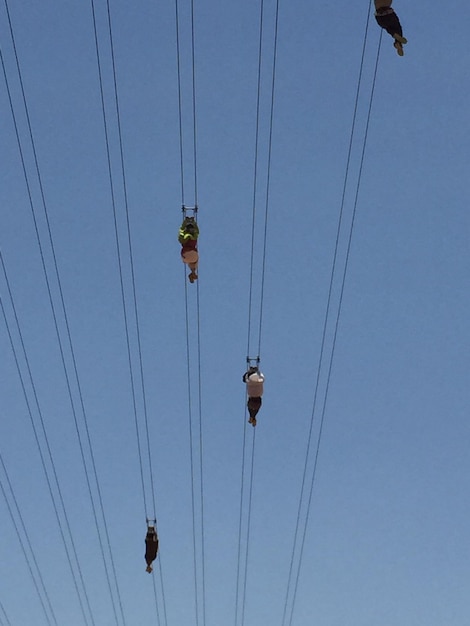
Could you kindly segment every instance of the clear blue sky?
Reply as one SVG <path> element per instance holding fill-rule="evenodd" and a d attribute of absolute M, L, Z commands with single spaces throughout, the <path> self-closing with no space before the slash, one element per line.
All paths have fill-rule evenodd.
<path fill-rule="evenodd" d="M 469 17 L 456 3 L 393 3 L 409 40 L 403 59 L 384 32 L 331 375 L 322 438 L 294 606 L 288 582 L 368 3 L 280 1 L 260 368 L 267 378 L 257 428 L 244 610 L 240 588 L 236 612 L 243 437 L 246 436 L 248 466 L 254 429 L 245 429 L 245 386 L 259 40 L 259 2 L 195 1 L 197 180 L 200 230 L 200 406 L 203 438 L 205 621 L 202 607 L 201 501 L 198 486 L 198 383 L 196 285 L 188 285 L 191 403 L 194 424 L 196 575 L 195 577 L 186 352 L 185 281 L 176 235 L 182 214 L 174 3 L 110 1 L 158 525 L 161 569 L 153 578 L 144 572 L 145 521 L 93 27 L 91 3 L 68 1 L 8 2 L 125 619 L 114 616 L 89 497 L 3 72 L 0 75 L 0 245 L 38 400 L 96 626 L 461 626 L 470 622 L 469 132 Z M 36 445 L 25 396 L 39 429 L 39 416 L 3 271 L 0 268 L 0 293 L 26 390 L 24 394 L 3 315 L 0 315 L 0 451 L 59 626 L 93 623 L 83 619 Z M 0 625 L 47 624 L 7 506 L 19 523 L 3 468 L 0 493 Z M 80 430 L 85 433 L 4 1 L 0 2 L 0 42 Z M 105 0 L 94 0 L 139 424 L 144 427 L 129 265 L 124 200 Z M 307 463 L 309 484 L 380 32 L 371 10 L 362 86 L 314 421 L 312 450 Z M 256 198 L 253 322 L 258 323 L 275 1 L 265 0 L 257 197 Z M 195 203 L 193 180 L 190 3 L 179 0 L 185 204 Z M 241 587 L 244 587 L 247 481 L 242 512 Z M 149 479 L 144 453 L 144 481 L 149 498 Z M 152 580 L 155 580 L 159 608 L 158 622 Z"/>

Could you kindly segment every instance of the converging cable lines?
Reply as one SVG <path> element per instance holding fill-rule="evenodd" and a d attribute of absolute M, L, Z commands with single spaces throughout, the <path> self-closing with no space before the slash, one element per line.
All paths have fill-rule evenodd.
<path fill-rule="evenodd" d="M 2 626 L 12 626 L 11 622 L 1 601 L 0 604 L 0 617 Z"/>
<path fill-rule="evenodd" d="M 252 214 L 251 237 L 247 341 L 247 362 L 248 368 L 255 360 L 258 367 L 260 361 L 262 333 L 264 295 L 269 204 L 271 176 L 271 165 L 275 96 L 275 86 L 277 51 L 279 18 L 279 0 L 276 0 L 274 26 L 274 33 L 272 53 L 270 98 L 266 171 L 266 182 L 264 204 L 262 251 L 261 275 L 259 277 L 259 309 L 257 330 L 253 331 L 253 320 L 255 309 L 254 299 L 256 236 L 256 209 L 259 187 L 258 181 L 260 169 L 261 86 L 262 82 L 263 44 L 265 27 L 264 0 L 260 1 L 258 61 L 255 136 L 253 174 Z M 250 534 L 255 457 L 256 427 L 253 434 L 251 452 L 249 461 L 250 465 L 246 468 L 247 431 L 246 424 L 246 410 L 245 408 L 241 475 L 240 506 L 235 601 L 235 626 L 238 626 L 239 611 L 241 615 L 241 626 L 245 620 L 246 595 L 248 571 Z M 249 476 L 247 501 L 245 504 L 245 482 L 247 473 Z M 245 506 L 246 508 L 246 533 L 242 531 Z M 244 539 L 245 547 L 242 568 L 242 539 Z M 253 345 L 257 348 L 256 356 L 251 353 Z"/>
<path fill-rule="evenodd" d="M 353 137 L 355 133 L 359 95 L 362 80 L 365 51 L 367 39 L 369 19 L 369 8 L 365 32 L 354 110 L 343 188 L 336 240 L 324 321 L 311 418 L 298 510 L 283 613 L 282 626 L 292 624 L 303 557 L 307 527 L 310 513 L 324 423 L 340 317 L 352 241 L 364 160 L 376 81 L 382 36 L 381 32 L 378 45 L 363 141 L 353 207 L 341 280 L 340 289 L 331 347 L 328 355 L 324 359 L 328 323 L 330 318 L 333 286 L 337 271 L 337 261 L 344 206 L 351 159 Z M 299 535 L 301 524 L 301 511 L 305 502 L 307 483 L 307 471 L 309 463 L 312 440 L 313 425 L 315 420 L 321 372 L 326 368 L 326 380 L 320 416 L 320 421 L 309 484 L 305 515 L 302 525 L 300 546 L 298 550 Z M 289 617 L 288 615 L 288 604 L 290 595 L 292 596 Z M 294 568 L 295 552 L 298 551 L 297 564 Z"/>
<path fill-rule="evenodd" d="M 54 492 L 51 479 L 37 429 L 34 421 L 33 414 L 19 360 L 2 298 L 0 296 L 0 304 L 21 385 L 35 439 L 57 522 L 77 595 L 82 615 L 86 624 L 89 622 L 82 597 L 83 593 L 91 622 L 94 626 L 95 622 L 75 545 L 56 469 L 42 412 L 32 374 L 11 289 L 2 254 L 0 250 L 0 260 L 12 309 L 31 388 L 33 392 L 34 399 L 49 460 L 52 470 L 53 479 L 59 498 L 60 506 L 67 530 L 71 551 L 69 549 Z M 81 585 L 81 589 L 74 571 L 76 567 Z"/>
<path fill-rule="evenodd" d="M 194 202 L 194 207 L 197 208 L 198 204 L 197 155 L 197 115 L 196 92 L 196 72 L 195 49 L 195 23 L 194 0 L 190 0 L 190 20 L 191 42 L 190 52 L 191 78 L 191 126 L 189 134 L 192 134 L 192 151 L 190 160 L 192 173 L 192 187 Z M 179 145 L 180 155 L 181 185 L 182 207 L 186 206 L 186 179 L 185 156 L 189 157 L 189 152 L 185 154 L 184 143 L 185 130 L 183 101 L 182 57 L 181 42 L 181 26 L 180 28 L 181 14 L 179 0 L 175 0 L 176 45 L 177 65 L 178 103 L 179 125 Z"/>
<path fill-rule="evenodd" d="M 190 444 L 190 464 L 194 584 L 196 625 L 199 626 L 201 617 L 203 626 L 206 622 L 205 554 L 203 450 L 202 403 L 201 350 L 200 315 L 200 300 L 199 279 L 196 285 L 196 301 L 189 297 L 186 274 L 184 270 L 185 296 L 185 318 L 189 434 Z M 190 0 L 190 30 L 191 36 L 190 55 L 191 77 L 191 124 L 184 124 L 181 36 L 181 13 L 179 1 L 175 0 L 176 42 L 178 94 L 179 136 L 181 192 L 183 219 L 190 210 L 197 224 L 198 214 L 197 127 L 195 37 L 195 22 L 194 1 Z M 187 191 L 185 163 L 190 163 L 193 177 L 191 187 L 194 206 L 190 207 L 186 206 Z M 187 133 L 192 135 L 192 154 L 185 154 L 185 127 L 191 130 Z M 197 411 L 193 410 L 194 395 L 197 395 Z M 190 318 L 195 320 L 195 337 L 190 322 Z M 190 303 L 195 310 L 195 315 L 190 316 Z M 196 411 L 197 415 L 197 434 L 194 425 Z M 195 356 L 190 348 L 195 342 Z M 196 385 L 192 384 L 195 377 Z M 198 557 L 200 554 L 200 566 Z"/>
<path fill-rule="evenodd" d="M 109 123 L 106 111 L 99 42 L 94 0 L 91 0 L 94 36 L 106 150 L 117 255 L 121 297 L 125 330 L 128 363 L 133 409 L 144 511 L 146 522 L 153 521 L 157 529 L 155 489 L 150 440 L 147 398 L 145 383 L 140 326 L 135 276 L 134 260 L 130 222 L 130 217 L 120 109 L 111 14 L 109 0 L 106 3 L 108 32 L 111 54 L 114 100 L 116 115 L 119 150 L 119 157 L 125 212 L 126 237 L 131 281 L 131 290 L 132 310 L 135 326 L 138 360 L 138 374 L 143 411 L 143 435 L 140 427 L 137 406 L 137 396 L 129 324 L 128 304 L 126 298 L 123 269 L 123 256 L 119 236 L 115 186 L 112 170 Z M 159 565 L 162 603 L 166 622 L 166 612 L 161 557 L 160 552 Z M 155 582 L 154 591 L 158 624 L 160 621 Z M 143 439 L 146 447 L 147 471 L 144 470 Z M 150 506 L 148 495 L 150 489 Z"/>
<path fill-rule="evenodd" d="M 49 626 L 53 624 L 58 625 L 54 610 L 51 603 L 48 591 L 45 585 L 44 579 L 40 569 L 22 516 L 17 501 L 2 455 L 0 453 L 0 461 L 14 507 L 19 523 L 16 520 L 12 506 L 7 495 L 7 491 L 1 478 L 0 479 L 0 489 L 5 500 L 9 514 L 15 529 L 23 554 L 26 563 L 34 584 L 46 621 Z M 20 532 L 19 524 L 22 527 Z"/>
<path fill-rule="evenodd" d="M 58 319 L 48 272 L 33 199 L 17 122 L 6 71 L 2 58 L 2 65 L 24 176 L 44 275 L 63 369 L 72 412 L 95 525 L 115 620 L 119 624 L 115 595 L 119 606 L 122 623 L 125 624 L 121 598 L 107 526 L 103 500 L 95 460 L 77 365 L 59 271 L 45 195 L 28 107 L 7 0 L 4 0 L 7 15 L 24 110 L 27 124 L 29 137 L 47 230 L 55 278 L 66 335 L 79 402 L 86 442 L 91 465 L 91 473 L 86 459 L 84 443 L 78 421 L 78 417 L 72 390 L 72 385 L 65 357 L 65 351 L 59 327 Z M 114 590 L 109 576 L 105 552 L 105 542 L 113 576 Z M 96 495 L 93 495 L 92 483 L 90 473 L 93 475 Z M 101 514 L 102 524 L 98 521 L 98 508 Z"/>
<path fill-rule="evenodd" d="M 275 86 L 278 34 L 279 12 L 279 0 L 276 1 L 272 65 L 270 104 L 268 140 L 265 197 L 265 209 L 264 214 L 262 258 L 260 284 L 259 315 L 257 334 L 257 342 L 253 340 L 253 345 L 257 345 L 257 356 L 260 357 L 261 347 L 262 324 L 263 310 L 266 257 L 269 202 L 273 130 L 275 95 Z M 264 26 L 264 0 L 261 0 L 260 17 L 260 31 L 259 42 L 258 65 L 255 142 L 253 174 L 252 213 L 250 267 L 249 300 L 248 325 L 247 356 L 251 356 L 251 333 L 253 310 L 253 288 L 255 268 L 254 263 L 255 255 L 256 207 L 258 192 L 259 158 L 261 93 L 262 65 L 262 49 Z"/>

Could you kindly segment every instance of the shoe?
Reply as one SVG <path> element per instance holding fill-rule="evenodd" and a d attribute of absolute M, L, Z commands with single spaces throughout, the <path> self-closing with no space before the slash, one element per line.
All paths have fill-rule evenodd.
<path fill-rule="evenodd" d="M 402 45 L 399 41 L 395 41 L 394 43 L 394 47 L 395 47 L 399 56 L 404 56 L 404 51 Z"/>
<path fill-rule="evenodd" d="M 195 282 L 194 281 L 198 279 L 198 276 L 192 272 L 192 273 L 188 275 L 189 280 L 191 284 Z"/>
<path fill-rule="evenodd" d="M 251 423 L 253 427 L 255 427 L 257 423 L 256 418 L 250 418 L 249 423 Z"/>
<path fill-rule="evenodd" d="M 396 32 L 393 36 L 396 41 L 402 44 L 406 44 L 407 43 L 407 39 L 401 35 L 400 35 L 397 33 Z"/>

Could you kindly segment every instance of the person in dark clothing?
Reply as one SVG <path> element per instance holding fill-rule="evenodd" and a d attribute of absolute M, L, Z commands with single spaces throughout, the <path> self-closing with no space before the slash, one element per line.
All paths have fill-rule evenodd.
<path fill-rule="evenodd" d="M 145 554 L 145 560 L 147 564 L 146 572 L 151 573 L 153 569 L 152 566 L 152 562 L 156 559 L 158 550 L 158 537 L 156 531 L 155 526 L 148 523 L 147 534 L 146 533 L 145 543 L 146 547 Z"/>
<path fill-rule="evenodd" d="M 375 18 L 379 26 L 387 31 L 391 35 L 394 40 L 394 46 L 396 49 L 399 56 L 404 56 L 403 44 L 407 44 L 407 39 L 403 35 L 402 27 L 398 17 L 393 9 L 391 8 L 392 0 L 374 0 L 376 10 L 375 13 Z"/>

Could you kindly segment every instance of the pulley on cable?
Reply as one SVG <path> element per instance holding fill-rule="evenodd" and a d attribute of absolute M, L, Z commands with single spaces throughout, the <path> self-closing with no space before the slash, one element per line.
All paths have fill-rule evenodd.
<path fill-rule="evenodd" d="M 247 355 L 247 370 L 243 376 L 243 382 L 245 382 L 247 386 L 247 395 L 248 397 L 247 406 L 249 413 L 249 422 L 254 428 L 257 423 L 256 416 L 262 404 L 263 387 L 265 378 L 259 369 L 260 357 L 252 358 Z"/>
<path fill-rule="evenodd" d="M 179 229 L 178 240 L 182 246 L 181 253 L 182 261 L 188 266 L 191 271 L 188 277 L 191 284 L 199 278 L 197 272 L 199 255 L 197 247 L 199 234 L 199 228 L 197 222 L 197 215 L 198 207 L 187 207 L 182 205 L 183 221 Z"/>

